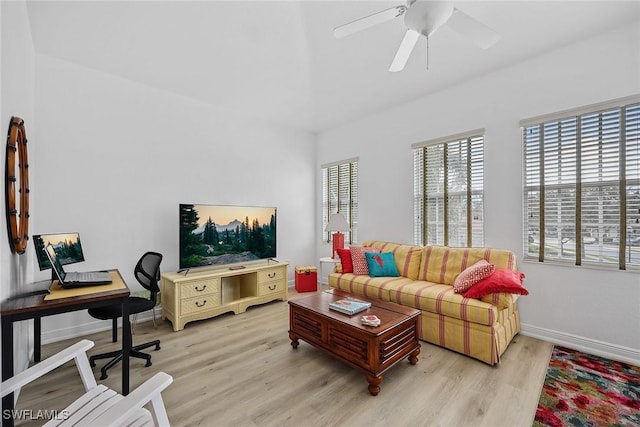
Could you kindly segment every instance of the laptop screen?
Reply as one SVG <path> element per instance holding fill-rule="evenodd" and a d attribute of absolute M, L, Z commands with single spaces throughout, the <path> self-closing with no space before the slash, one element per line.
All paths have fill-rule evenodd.
<path fill-rule="evenodd" d="M 59 260 L 52 244 L 49 243 L 46 247 L 46 252 L 49 259 L 51 263 L 53 269 L 60 282 L 63 283 L 65 278 L 65 273 L 62 265 Z"/>
<path fill-rule="evenodd" d="M 51 265 L 45 249 L 47 244 L 51 243 L 53 245 L 59 260 L 62 265 L 66 265 L 85 261 L 82 247 L 80 237 L 78 232 L 70 232 L 68 233 L 61 233 L 33 235 L 33 241 L 39 269 L 42 270 L 50 269 Z"/>

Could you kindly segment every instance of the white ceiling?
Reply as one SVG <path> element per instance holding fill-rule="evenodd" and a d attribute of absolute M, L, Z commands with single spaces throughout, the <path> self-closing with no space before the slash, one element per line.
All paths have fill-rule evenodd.
<path fill-rule="evenodd" d="M 502 38 L 494 47 L 483 51 L 445 26 L 430 37 L 430 69 L 426 70 L 426 41 L 419 41 L 404 71 L 392 74 L 387 71 L 405 31 L 400 18 L 339 40 L 332 36 L 333 27 L 404 2 L 399 1 L 123 1 L 27 1 L 35 51 L 224 108 L 242 111 L 248 115 L 314 132 L 326 130 L 378 111 L 384 110 L 469 79 L 589 37 L 635 22 L 640 26 L 640 1 L 454 1 L 455 6 L 499 32 Z"/>

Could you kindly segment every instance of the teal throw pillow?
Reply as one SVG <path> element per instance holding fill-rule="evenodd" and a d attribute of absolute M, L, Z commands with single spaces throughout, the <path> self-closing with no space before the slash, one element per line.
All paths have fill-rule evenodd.
<path fill-rule="evenodd" d="M 389 252 L 383 253 L 365 253 L 366 260 L 368 265 L 370 277 L 398 277 L 399 273 L 394 260 L 393 253 Z"/>

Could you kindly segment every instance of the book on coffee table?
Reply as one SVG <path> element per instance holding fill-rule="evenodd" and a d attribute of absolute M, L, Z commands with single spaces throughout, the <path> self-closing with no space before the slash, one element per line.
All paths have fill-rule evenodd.
<path fill-rule="evenodd" d="M 345 314 L 352 315 L 365 310 L 371 307 L 371 303 L 366 301 L 359 300 L 351 297 L 347 297 L 334 302 L 329 303 L 329 308 L 343 313 Z"/>

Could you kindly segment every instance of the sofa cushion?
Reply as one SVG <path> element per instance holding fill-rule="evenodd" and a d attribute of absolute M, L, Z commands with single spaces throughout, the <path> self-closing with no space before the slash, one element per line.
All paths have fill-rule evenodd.
<path fill-rule="evenodd" d="M 394 257 L 391 252 L 377 253 L 366 252 L 365 255 L 369 271 L 369 275 L 372 277 L 398 277 L 399 275 L 397 268 L 394 261 Z"/>
<path fill-rule="evenodd" d="M 349 273 L 353 272 L 353 267 L 351 253 L 350 249 L 336 249 L 337 253 L 341 260 L 340 264 L 342 273 Z"/>
<path fill-rule="evenodd" d="M 390 301 L 448 317 L 485 325 L 493 325 L 497 320 L 497 307 L 476 299 L 465 298 L 460 294 L 455 293 L 452 286 L 430 282 L 420 281 L 415 281 L 408 283 L 392 283 L 387 285 Z"/>
<path fill-rule="evenodd" d="M 444 316 L 451 317 L 475 323 L 486 325 L 493 325 L 497 320 L 498 307 L 480 300 L 465 298 L 460 294 L 455 293 L 452 286 L 426 282 L 416 281 L 402 277 L 378 277 L 374 278 L 362 275 L 333 273 L 329 275 L 329 283 L 330 287 L 339 289 L 347 292 L 381 300 L 394 302 Z"/>
<path fill-rule="evenodd" d="M 353 268 L 353 273 L 357 275 L 369 275 L 368 265 L 365 256 L 365 252 L 374 252 L 379 253 L 379 250 L 376 248 L 357 246 L 350 246 Z"/>
<path fill-rule="evenodd" d="M 524 278 L 524 274 L 518 271 L 505 269 L 496 270 L 491 276 L 481 280 L 464 293 L 464 298 L 481 298 L 487 295 L 495 293 L 511 293 L 515 294 L 528 295 L 528 291 L 522 284 L 522 279 Z"/>
<path fill-rule="evenodd" d="M 385 301 L 390 301 L 389 294 L 389 289 L 405 284 L 413 282 L 412 280 L 401 276 L 397 277 L 373 277 L 358 275 L 351 273 L 345 274 L 333 273 L 329 275 L 329 287 L 336 288 L 351 293 L 357 294 Z"/>
<path fill-rule="evenodd" d="M 508 250 L 488 248 L 455 248 L 440 246 L 427 246 L 423 248 L 418 280 L 452 285 L 456 277 L 464 270 L 468 267 L 483 259 L 492 264 L 494 264 L 496 269 L 516 269 L 516 261 L 515 254 Z"/>
<path fill-rule="evenodd" d="M 415 280 L 419 277 L 418 276 L 422 254 L 422 248 L 418 246 L 407 245 L 380 241 L 366 241 L 362 243 L 365 246 L 377 248 L 382 252 L 392 252 L 394 255 L 394 259 L 397 268 L 400 275 Z"/>
<path fill-rule="evenodd" d="M 464 293 L 479 281 L 488 277 L 495 271 L 495 266 L 483 259 L 462 271 L 455 279 L 453 284 L 454 292 L 459 293 Z"/>

